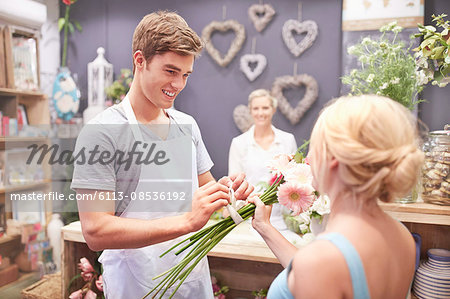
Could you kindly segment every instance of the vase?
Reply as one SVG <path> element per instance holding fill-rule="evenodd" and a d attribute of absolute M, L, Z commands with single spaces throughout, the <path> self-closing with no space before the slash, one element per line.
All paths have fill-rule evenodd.
<path fill-rule="evenodd" d="M 450 298 L 450 250 L 442 249 L 429 249 L 427 253 L 428 255 L 428 261 L 422 262 L 416 272 L 413 288 L 413 291 L 417 298 L 421 299 L 430 298 Z"/>
<path fill-rule="evenodd" d="M 80 100 L 80 93 L 70 71 L 67 67 L 61 67 L 58 72 L 53 86 L 52 99 L 53 105 L 57 114 L 57 117 L 63 120 L 67 121 L 73 118 L 73 117 L 77 112 L 79 108 Z"/>

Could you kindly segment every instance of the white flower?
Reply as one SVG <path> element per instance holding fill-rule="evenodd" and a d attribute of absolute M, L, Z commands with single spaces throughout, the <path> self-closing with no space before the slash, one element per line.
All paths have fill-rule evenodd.
<path fill-rule="evenodd" d="M 295 182 L 301 184 L 307 184 L 311 185 L 312 183 L 313 178 L 310 165 L 304 164 L 299 164 L 294 161 L 293 160 L 294 165 L 290 167 L 286 167 L 285 169 L 286 169 L 284 173 L 283 173 L 285 177 L 283 178 L 288 182 Z"/>
<path fill-rule="evenodd" d="M 400 78 L 396 77 L 389 82 L 392 84 L 398 84 L 400 82 Z"/>
<path fill-rule="evenodd" d="M 417 84 L 419 85 L 423 85 L 427 84 L 429 80 L 428 79 L 428 78 L 423 70 L 419 70 L 421 71 L 416 72 Z"/>
<path fill-rule="evenodd" d="M 309 225 L 303 223 L 299 225 L 299 229 L 302 234 L 305 234 L 309 232 Z"/>
<path fill-rule="evenodd" d="M 291 161 L 291 157 L 289 155 L 283 154 L 279 154 L 281 155 L 278 155 L 268 162 L 267 166 L 270 170 L 273 173 L 278 174 L 282 173 L 283 175 L 291 166 L 292 168 L 292 164 L 288 163 Z"/>
<path fill-rule="evenodd" d="M 398 33 L 402 31 L 403 28 L 399 26 L 397 26 L 397 25 L 393 27 L 392 30 L 394 33 Z"/>
<path fill-rule="evenodd" d="M 357 69 L 352 69 L 350 73 L 351 76 L 355 76 L 357 72 Z"/>
<path fill-rule="evenodd" d="M 444 87 L 450 82 L 442 82 L 437 85 L 440 87 Z"/>
<path fill-rule="evenodd" d="M 363 45 L 369 45 L 371 43 L 371 39 L 369 37 L 365 37 L 365 39 L 364 37 L 361 43 Z"/>
<path fill-rule="evenodd" d="M 366 63 L 370 60 L 369 59 L 366 55 L 363 55 L 359 57 L 359 61 L 362 63 Z"/>
<path fill-rule="evenodd" d="M 320 197 L 315 200 L 311 208 L 309 209 L 312 211 L 314 211 L 323 216 L 323 215 L 331 213 L 330 212 L 330 199 L 325 195 L 321 195 Z"/>
<path fill-rule="evenodd" d="M 366 80 L 366 82 L 370 83 L 374 81 L 373 80 L 375 76 L 374 74 L 369 74 Z"/>
<path fill-rule="evenodd" d="M 384 84 L 380 86 L 381 91 L 382 90 L 386 89 L 389 85 L 388 83 L 384 83 Z"/>
<path fill-rule="evenodd" d="M 304 224 L 309 225 L 310 221 L 311 221 L 310 216 L 310 212 L 309 210 L 307 211 L 302 213 L 295 217 L 298 219 L 299 223 L 300 222 Z"/>
<path fill-rule="evenodd" d="M 349 48 L 347 50 L 348 54 L 353 55 L 356 53 L 356 46 L 352 45 L 354 46 L 347 47 Z"/>

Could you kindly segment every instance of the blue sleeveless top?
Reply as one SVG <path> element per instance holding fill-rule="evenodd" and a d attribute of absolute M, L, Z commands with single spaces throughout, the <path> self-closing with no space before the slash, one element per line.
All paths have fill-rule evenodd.
<path fill-rule="evenodd" d="M 345 259 L 350 272 L 353 290 L 353 299 L 370 299 L 370 296 L 362 262 L 358 253 L 351 243 L 342 235 L 338 233 L 329 233 L 319 237 L 316 239 L 321 239 L 328 240 L 334 244 L 341 252 Z M 270 299 L 294 299 L 294 297 L 288 288 L 287 279 L 292 266 L 292 260 L 288 267 L 279 274 L 272 283 L 269 290 L 267 298 Z"/>

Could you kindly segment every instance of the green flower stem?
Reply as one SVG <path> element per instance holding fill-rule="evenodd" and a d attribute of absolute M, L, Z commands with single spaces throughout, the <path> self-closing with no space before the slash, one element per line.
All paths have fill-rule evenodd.
<path fill-rule="evenodd" d="M 230 216 L 221 221 L 208 227 L 203 229 L 182 241 L 174 245 L 160 256 L 161 257 L 174 250 L 180 246 L 186 244 L 174 254 L 178 255 L 190 247 L 194 246 L 183 258 L 179 263 L 163 273 L 162 273 L 152 279 L 156 279 L 165 276 L 152 290 L 143 297 L 145 298 L 154 292 L 153 299 L 163 290 L 162 294 L 158 297 L 160 298 L 178 281 L 180 282 L 169 298 L 172 298 L 183 283 L 196 266 L 227 234 L 237 226 Z M 261 201 L 267 205 L 277 202 L 277 198 L 276 194 L 278 187 L 284 181 L 281 175 L 260 197 Z M 237 211 L 245 221 L 254 215 L 256 207 L 254 204 L 248 204 Z"/>
<path fill-rule="evenodd" d="M 236 225 L 234 225 L 225 230 L 218 235 L 216 240 L 199 256 L 195 262 L 191 267 L 187 273 L 180 282 L 176 289 L 174 291 L 169 298 L 170 299 L 171 299 L 182 284 L 193 270 L 195 266 L 199 263 L 201 259 L 205 257 L 209 251 L 223 239 Z"/>
<path fill-rule="evenodd" d="M 64 35 L 63 54 L 61 66 L 64 67 L 66 66 L 67 49 L 68 39 L 69 20 L 70 5 L 66 5 L 65 17 L 64 28 Z"/>

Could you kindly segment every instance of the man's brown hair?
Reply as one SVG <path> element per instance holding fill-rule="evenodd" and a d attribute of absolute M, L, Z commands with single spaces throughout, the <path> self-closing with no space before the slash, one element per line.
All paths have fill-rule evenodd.
<path fill-rule="evenodd" d="M 198 35 L 190 28 L 185 20 L 175 12 L 163 11 L 158 11 L 147 15 L 140 21 L 135 30 L 133 36 L 132 49 L 133 55 L 138 50 L 142 51 L 144 58 L 148 61 L 155 55 L 171 51 L 181 55 L 193 55 L 198 58 L 203 47 L 202 42 Z M 135 68 L 133 59 L 133 73 Z"/>

